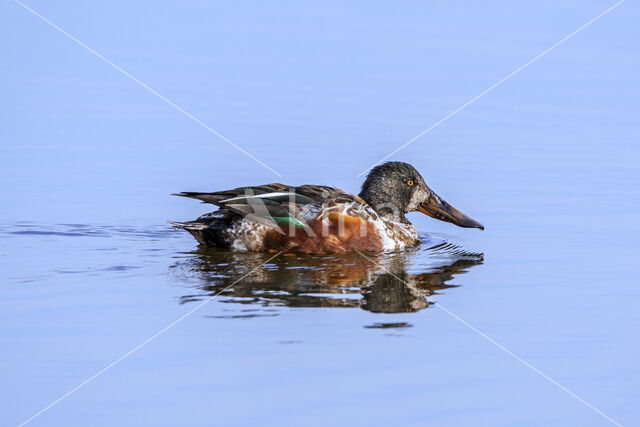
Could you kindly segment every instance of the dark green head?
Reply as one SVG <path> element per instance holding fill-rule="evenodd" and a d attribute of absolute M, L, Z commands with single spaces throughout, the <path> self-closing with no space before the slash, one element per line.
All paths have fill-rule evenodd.
<path fill-rule="evenodd" d="M 422 177 L 414 167 L 407 163 L 399 162 L 388 162 L 372 168 L 363 184 L 359 196 L 375 209 L 379 215 L 397 221 L 407 223 L 405 213 L 418 211 L 437 219 L 455 224 L 459 226 L 484 229 L 481 224 L 468 217 L 444 201 L 427 186 Z"/>

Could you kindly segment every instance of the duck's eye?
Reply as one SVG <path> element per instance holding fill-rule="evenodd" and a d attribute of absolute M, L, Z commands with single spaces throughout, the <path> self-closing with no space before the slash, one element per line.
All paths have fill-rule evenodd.
<path fill-rule="evenodd" d="M 408 184 L 406 185 L 413 186 L 414 184 L 414 182 L 412 180 L 408 180 L 406 183 Z"/>

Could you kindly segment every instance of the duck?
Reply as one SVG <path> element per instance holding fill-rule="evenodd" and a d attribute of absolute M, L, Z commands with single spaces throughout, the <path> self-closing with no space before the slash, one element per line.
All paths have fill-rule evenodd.
<path fill-rule="evenodd" d="M 334 187 L 318 185 L 291 186 L 278 183 L 243 187 L 217 192 L 181 192 L 173 195 L 194 199 L 217 206 L 218 210 L 203 215 L 192 221 L 171 223 L 174 228 L 187 230 L 200 245 L 216 248 L 229 248 L 242 251 L 291 252 L 311 254 L 328 254 L 354 252 L 382 253 L 401 250 L 419 245 L 418 232 L 405 215 L 411 212 L 420 212 L 434 218 L 460 227 L 484 230 L 484 226 L 453 207 L 428 187 L 420 173 L 408 163 L 394 161 L 381 164 L 370 170 L 357 196 Z"/>

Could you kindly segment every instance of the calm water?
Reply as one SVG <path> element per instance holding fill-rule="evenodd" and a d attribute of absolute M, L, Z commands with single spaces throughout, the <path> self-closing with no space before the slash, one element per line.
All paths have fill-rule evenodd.
<path fill-rule="evenodd" d="M 0 425 L 17 425 L 216 294 L 214 299 L 35 419 L 31 425 L 299 425 L 303 424 L 568 425 L 611 425 L 609 420 L 505 352 L 496 342 L 622 425 L 635 425 L 640 415 L 640 272 L 638 244 L 640 237 L 640 60 L 638 52 L 640 7 L 628 1 L 391 158 L 412 163 L 439 195 L 486 226 L 486 231 L 460 229 L 419 214 L 410 214 L 423 243 L 413 250 L 365 259 L 361 256 L 280 256 L 242 278 L 273 255 L 201 249 L 187 233 L 171 230 L 166 221 L 192 219 L 208 210 L 206 205 L 168 195 L 178 191 L 210 191 L 269 182 L 326 184 L 357 192 L 362 179 L 357 174 L 613 4 L 609 2 L 513 2 L 320 5 L 250 3 L 242 6 L 163 2 L 157 4 L 30 1 L 29 6 L 280 173 L 272 173 L 13 2 L 0 4 L 0 49 L 6 65 L 0 69 L 0 240 L 0 343 Z"/>

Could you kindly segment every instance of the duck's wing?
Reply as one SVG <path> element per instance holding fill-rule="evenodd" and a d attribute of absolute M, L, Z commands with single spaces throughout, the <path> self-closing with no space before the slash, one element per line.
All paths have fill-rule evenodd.
<path fill-rule="evenodd" d="M 191 198 L 199 200 L 205 203 L 209 203 L 220 206 L 222 201 L 244 195 L 250 194 L 257 195 L 284 191 L 289 187 L 282 184 L 274 183 L 270 184 L 258 186 L 241 187 L 229 190 L 208 193 L 200 192 L 183 192 L 172 194 L 178 196 Z"/>
<path fill-rule="evenodd" d="M 209 193 L 191 192 L 182 192 L 174 195 L 200 200 L 205 203 L 210 203 L 248 217 L 258 222 L 272 226 L 293 224 L 304 228 L 304 222 L 312 216 L 317 216 L 322 210 L 346 204 L 355 205 L 367 205 L 364 201 L 358 197 L 333 187 L 314 185 L 304 185 L 295 187 L 277 183 L 258 186 L 240 187 L 235 189 Z"/>

